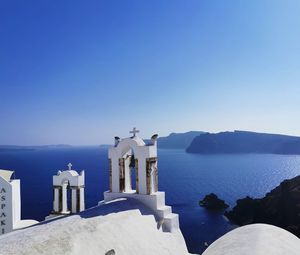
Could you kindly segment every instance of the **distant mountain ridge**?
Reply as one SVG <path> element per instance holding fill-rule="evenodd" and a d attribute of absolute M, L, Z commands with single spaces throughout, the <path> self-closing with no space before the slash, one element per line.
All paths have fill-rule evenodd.
<path fill-rule="evenodd" d="M 222 132 L 214 134 L 208 133 L 195 137 L 191 144 L 187 147 L 186 151 L 189 153 L 210 154 L 223 154 L 246 153 L 289 154 L 300 154 L 300 137 L 284 135 L 261 133 L 252 132 L 246 131 L 235 131 L 233 132 Z"/>
<path fill-rule="evenodd" d="M 178 149 L 185 149 L 190 145 L 194 138 L 200 135 L 205 134 L 205 132 L 199 131 L 188 131 L 190 132 L 182 133 L 171 133 L 169 136 L 165 137 L 160 137 L 157 142 L 158 144 L 158 148 Z"/>
<path fill-rule="evenodd" d="M 111 144 L 102 144 L 98 146 L 102 149 L 108 149 L 114 146 Z"/>
<path fill-rule="evenodd" d="M 4 151 L 27 150 L 34 150 L 47 149 L 64 148 L 69 148 L 73 146 L 69 145 L 63 144 L 58 144 L 56 145 L 46 145 L 28 146 L 10 145 L 0 145 L 0 151 Z"/>

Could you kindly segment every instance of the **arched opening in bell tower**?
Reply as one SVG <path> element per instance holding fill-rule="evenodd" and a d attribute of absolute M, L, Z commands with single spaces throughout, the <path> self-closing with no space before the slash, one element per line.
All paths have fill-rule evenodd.
<path fill-rule="evenodd" d="M 137 186 L 136 188 L 136 176 L 137 178 L 136 169 L 136 159 L 134 155 L 133 153 L 130 159 L 130 163 L 129 165 L 130 173 L 131 189 L 134 190 L 136 190 Z"/>
<path fill-rule="evenodd" d="M 133 149 L 129 147 L 125 151 L 122 158 L 119 159 L 120 175 L 119 173 L 120 181 L 120 192 L 131 193 L 132 193 L 138 192 L 138 181 L 137 164 L 137 160 L 135 156 L 134 151 Z"/>

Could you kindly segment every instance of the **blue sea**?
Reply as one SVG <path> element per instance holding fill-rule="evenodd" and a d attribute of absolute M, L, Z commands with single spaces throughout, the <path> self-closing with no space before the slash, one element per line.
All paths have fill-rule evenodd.
<path fill-rule="evenodd" d="M 159 171 L 159 190 L 166 192 L 166 203 L 172 206 L 174 212 L 180 214 L 180 225 L 188 247 L 189 251 L 193 253 L 199 253 L 203 251 L 203 242 L 211 243 L 225 233 L 234 228 L 220 213 L 210 212 L 198 206 L 198 201 L 207 194 L 213 192 L 232 206 L 234 206 L 236 200 L 245 196 L 262 197 L 269 191 L 274 188 L 285 179 L 294 177 L 300 174 L 300 156 L 248 154 L 230 155 L 206 155 L 188 154 L 182 150 L 159 149 L 158 153 L 159 157 L 158 165 Z M 85 170 L 86 174 L 86 207 L 96 206 L 97 202 L 103 199 L 103 192 L 108 189 L 108 169 L 107 150 L 96 147 L 73 147 L 67 148 L 24 151 L 26 150 L 0 152 L 0 169 L 10 169 L 16 171 L 16 178 L 21 179 L 22 217 L 41 220 L 52 210 L 52 177 L 59 170 L 66 169 L 69 162 L 73 164 L 75 170 Z"/>

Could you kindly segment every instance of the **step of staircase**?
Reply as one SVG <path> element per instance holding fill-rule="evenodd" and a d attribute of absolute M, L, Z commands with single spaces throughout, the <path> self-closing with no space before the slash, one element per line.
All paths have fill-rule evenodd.
<path fill-rule="evenodd" d="M 178 214 L 171 213 L 165 216 L 163 221 L 162 228 L 164 232 L 171 232 L 179 229 L 179 219 Z"/>
<path fill-rule="evenodd" d="M 167 205 L 160 207 L 157 209 L 157 213 L 158 217 L 162 219 L 166 217 L 168 215 L 172 213 L 172 209 L 171 206 L 165 206 Z"/>

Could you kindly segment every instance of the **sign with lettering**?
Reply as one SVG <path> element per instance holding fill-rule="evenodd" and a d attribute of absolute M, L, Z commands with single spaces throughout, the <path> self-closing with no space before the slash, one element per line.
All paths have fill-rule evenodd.
<path fill-rule="evenodd" d="M 1 187 L 0 190 L 0 233 L 2 234 L 6 233 L 6 220 L 7 214 L 6 216 L 6 211 L 7 203 L 6 205 L 7 199 L 7 193 L 5 188 Z"/>

